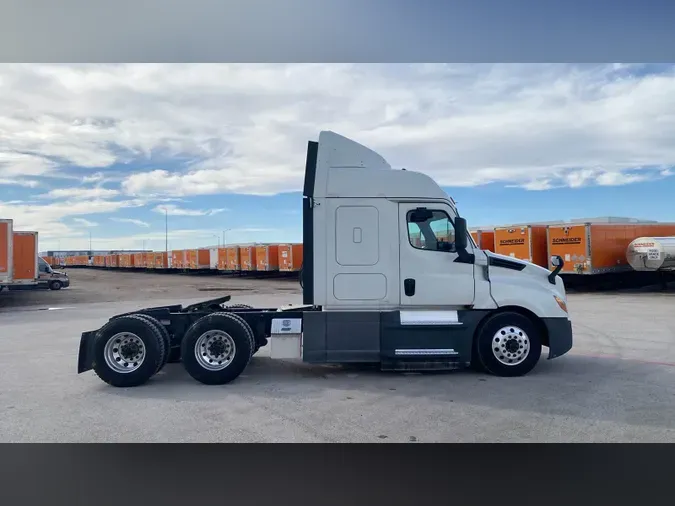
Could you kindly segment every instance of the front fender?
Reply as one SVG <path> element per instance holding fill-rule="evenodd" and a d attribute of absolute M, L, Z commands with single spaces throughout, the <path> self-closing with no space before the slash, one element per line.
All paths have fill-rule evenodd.
<path fill-rule="evenodd" d="M 564 311 L 556 301 L 556 296 L 565 300 L 564 290 L 557 285 L 551 285 L 545 277 L 540 278 L 524 271 L 518 271 L 506 269 L 492 268 L 490 272 L 490 289 L 492 298 L 498 307 L 515 306 L 525 308 L 540 318 L 568 318 L 568 313 Z"/>

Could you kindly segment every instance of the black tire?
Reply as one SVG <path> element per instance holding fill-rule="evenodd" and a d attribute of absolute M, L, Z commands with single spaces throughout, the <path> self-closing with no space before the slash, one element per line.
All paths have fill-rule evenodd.
<path fill-rule="evenodd" d="M 50 290 L 60 290 L 62 286 L 61 282 L 57 280 L 53 281 L 51 281 L 49 285 Z"/>
<path fill-rule="evenodd" d="M 100 379 L 109 384 L 116 387 L 134 387 L 145 383 L 154 375 L 161 365 L 165 352 L 164 340 L 159 330 L 146 319 L 135 315 L 128 315 L 119 317 L 109 321 L 96 333 L 93 346 L 94 354 L 93 369 Z M 117 372 L 106 363 L 105 356 L 105 346 L 115 335 L 124 332 L 133 333 L 141 339 L 145 348 L 145 358 L 139 367 L 134 371 L 125 373 Z"/>
<path fill-rule="evenodd" d="M 224 306 L 224 307 L 225 310 L 230 309 L 253 309 L 253 306 L 252 306 L 245 304 L 233 304 Z"/>
<path fill-rule="evenodd" d="M 247 366 L 253 353 L 254 347 L 253 333 L 247 323 L 235 314 L 222 312 L 204 316 L 197 321 L 188 329 L 181 343 L 181 353 L 183 366 L 191 377 L 201 383 L 209 385 L 220 385 L 228 383 L 236 379 Z M 225 332 L 233 341 L 235 350 L 234 355 L 228 365 L 219 370 L 209 370 L 200 363 L 201 357 L 197 358 L 195 348 L 200 337 L 209 330 L 219 330 Z"/>
<path fill-rule="evenodd" d="M 540 359 L 542 347 L 542 339 L 539 331 L 531 319 L 521 314 L 513 312 L 502 312 L 489 317 L 480 327 L 475 338 L 474 348 L 476 357 L 475 367 L 496 376 L 509 377 L 522 376 L 530 372 L 536 365 Z M 499 360 L 514 361 L 513 366 Z M 493 348 L 493 338 L 500 340 Z M 524 357 L 519 363 L 515 361 L 521 357 L 524 352 Z M 498 332 L 501 336 L 495 336 Z"/>
<path fill-rule="evenodd" d="M 171 345 L 170 335 L 168 331 L 165 326 L 160 323 L 157 319 L 151 316 L 143 314 L 137 314 L 137 316 L 145 320 L 150 324 L 154 326 L 162 336 L 164 343 L 164 351 L 162 361 L 156 373 L 160 371 L 168 362 L 170 357 Z"/>

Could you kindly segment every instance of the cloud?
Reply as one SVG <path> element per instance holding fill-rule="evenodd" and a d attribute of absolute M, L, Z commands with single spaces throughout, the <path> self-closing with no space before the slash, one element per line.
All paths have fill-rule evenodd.
<path fill-rule="evenodd" d="M 74 218 L 71 220 L 83 226 L 88 227 L 94 227 L 98 226 L 98 223 L 90 221 L 86 219 L 82 218 Z"/>
<path fill-rule="evenodd" d="M 166 236 L 164 230 L 158 231 L 150 231 L 128 235 L 119 235 L 108 237 L 93 237 L 93 249 L 99 250 L 114 249 L 137 249 L 144 248 L 159 251 L 164 251 L 167 240 L 169 249 L 185 249 L 189 248 L 217 246 L 222 238 L 222 231 L 214 229 L 191 229 L 183 229 L 169 230 Z M 227 230 L 227 243 L 241 243 L 252 242 L 251 237 L 261 233 L 271 237 L 270 242 L 280 242 L 288 240 L 289 231 L 283 229 L 259 227 L 248 227 L 244 226 Z M 83 232 L 75 236 L 70 236 L 66 244 L 62 236 L 51 236 L 46 238 L 40 237 L 40 247 L 42 251 L 59 247 L 71 249 L 89 249 L 89 235 Z"/>
<path fill-rule="evenodd" d="M 75 229 L 62 222 L 69 217 L 74 220 L 79 217 L 100 214 L 114 213 L 122 209 L 138 207 L 144 202 L 132 199 L 116 201 L 100 199 L 78 200 L 74 199 L 60 201 L 42 205 L 30 203 L 23 203 L 19 204 L 0 201 L 0 217 L 14 219 L 14 228 L 20 230 L 34 230 L 39 231 L 41 239 L 60 238 L 64 239 L 80 237 L 85 233 L 81 230 Z"/>
<path fill-rule="evenodd" d="M 118 218 L 112 217 L 111 220 L 114 221 L 122 223 L 128 223 L 136 225 L 140 227 L 144 227 L 146 228 L 150 226 L 150 224 L 141 220 L 128 218 Z"/>
<path fill-rule="evenodd" d="M 166 214 L 173 216 L 209 216 L 217 214 L 227 210 L 225 208 L 202 210 L 204 209 L 191 209 L 181 208 L 172 204 L 156 206 L 153 210 L 155 213 Z"/>
<path fill-rule="evenodd" d="M 21 186 L 30 188 L 34 188 L 40 185 L 37 180 L 29 180 L 18 178 L 13 179 L 5 178 L 0 178 L 0 186 L 4 185 L 7 186 Z"/>
<path fill-rule="evenodd" d="M 101 188 L 82 188 L 75 187 L 71 188 L 64 188 L 51 190 L 47 193 L 39 196 L 43 198 L 59 199 L 63 198 L 82 199 L 107 198 L 117 196 L 120 192 L 117 190 Z"/>
<path fill-rule="evenodd" d="M 343 133 L 380 151 L 392 164 L 429 173 L 445 186 L 473 186 L 490 182 L 540 187 L 549 179 L 552 185 L 601 184 L 627 180 L 614 174 L 635 173 L 637 178 L 642 167 L 675 165 L 675 149 L 670 133 L 675 127 L 675 73 L 672 66 L 657 74 L 647 74 L 641 65 L 503 64 L 499 65 L 263 64 L 248 65 L 212 64 L 114 64 L 108 65 L 0 65 L 0 165 L 0 178 L 69 174 L 73 167 L 97 170 L 88 181 L 101 181 L 111 169 L 123 167 L 128 174 L 118 174 L 124 193 L 146 197 L 180 197 L 227 192 L 268 194 L 301 189 L 306 142 L 326 128 Z M 589 179 L 583 171 L 604 169 Z"/>

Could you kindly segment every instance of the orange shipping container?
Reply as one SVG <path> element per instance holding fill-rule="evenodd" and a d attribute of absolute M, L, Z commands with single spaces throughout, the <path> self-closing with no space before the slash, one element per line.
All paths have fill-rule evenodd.
<path fill-rule="evenodd" d="M 260 245 L 256 246 L 256 270 L 261 271 L 279 271 L 278 249 L 278 245 L 274 244 L 269 245 Z"/>
<path fill-rule="evenodd" d="M 105 267 L 106 263 L 106 256 L 102 255 L 97 255 L 92 257 L 92 263 L 94 266 L 101 267 Z"/>
<path fill-rule="evenodd" d="M 241 257 L 240 250 L 239 246 L 226 246 L 226 271 L 241 271 Z"/>
<path fill-rule="evenodd" d="M 285 244 L 279 245 L 278 254 L 279 270 L 288 272 L 293 271 L 300 271 L 303 261 L 303 243 L 299 244 Z"/>
<path fill-rule="evenodd" d="M 257 265 L 256 256 L 256 249 L 255 245 L 248 245 L 246 246 L 240 246 L 239 248 L 241 267 L 241 271 L 252 271 L 256 270 Z"/>
<path fill-rule="evenodd" d="M 626 256 L 626 250 L 631 241 L 639 237 L 646 236 L 675 236 L 675 224 L 669 223 L 647 223 L 643 224 L 633 223 L 620 224 L 588 223 L 580 224 L 571 224 L 549 225 L 548 230 L 548 259 L 552 256 L 561 256 L 565 263 L 561 272 L 567 274 L 594 274 L 625 271 L 630 269 Z M 548 268 L 553 269 L 549 264 Z"/>
<path fill-rule="evenodd" d="M 13 232 L 13 251 L 12 255 L 13 261 L 13 283 L 32 283 L 36 281 L 38 272 L 38 232 Z"/>
<path fill-rule="evenodd" d="M 485 250 L 495 252 L 495 232 L 492 230 L 476 230 L 470 232 L 472 237 L 474 241 L 481 250 Z"/>
<path fill-rule="evenodd" d="M 9 219 L 2 219 L 0 222 L 0 282 L 8 282 L 11 280 L 12 270 L 12 261 L 13 220 Z"/>
<path fill-rule="evenodd" d="M 531 262 L 547 269 L 549 264 L 547 240 L 547 227 L 544 225 L 526 225 L 524 226 L 502 227 L 495 228 L 494 237 L 494 252 L 500 254 Z"/>
<path fill-rule="evenodd" d="M 191 249 L 186 251 L 186 259 L 187 265 L 184 265 L 185 268 L 192 269 L 206 269 L 210 268 L 210 253 L 208 249 Z"/>

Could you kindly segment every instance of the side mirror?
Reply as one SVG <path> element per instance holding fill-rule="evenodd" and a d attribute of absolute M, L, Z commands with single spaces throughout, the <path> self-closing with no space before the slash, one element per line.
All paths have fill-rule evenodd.
<path fill-rule="evenodd" d="M 560 273 L 564 266 L 564 261 L 562 257 L 558 255 L 550 257 L 550 264 L 555 267 L 548 276 L 548 279 L 550 283 L 555 285 L 555 280 L 556 276 Z"/>
<path fill-rule="evenodd" d="M 468 234 L 467 223 L 465 219 L 461 217 L 457 216 L 454 223 L 455 231 L 455 245 L 456 251 L 466 251 L 468 244 Z"/>

